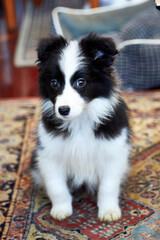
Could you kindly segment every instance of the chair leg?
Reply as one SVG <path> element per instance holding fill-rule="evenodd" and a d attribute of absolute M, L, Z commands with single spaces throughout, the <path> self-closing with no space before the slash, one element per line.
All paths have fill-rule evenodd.
<path fill-rule="evenodd" d="M 42 4 L 42 0 L 32 0 L 36 6 L 40 6 Z"/>
<path fill-rule="evenodd" d="M 96 8 L 100 6 L 99 0 L 89 0 L 90 6 L 92 8 Z"/>
<path fill-rule="evenodd" d="M 16 29 L 17 27 L 16 15 L 15 4 L 15 0 L 3 0 L 4 7 L 6 20 L 7 27 L 9 31 L 12 31 Z"/>

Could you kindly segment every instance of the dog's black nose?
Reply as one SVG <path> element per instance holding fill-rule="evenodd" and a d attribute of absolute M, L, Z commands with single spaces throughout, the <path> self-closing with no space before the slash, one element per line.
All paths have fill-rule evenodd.
<path fill-rule="evenodd" d="M 61 106 L 61 108 L 60 106 L 58 110 L 59 112 L 62 116 L 67 116 L 68 115 L 70 111 L 70 107 L 68 106 Z"/>

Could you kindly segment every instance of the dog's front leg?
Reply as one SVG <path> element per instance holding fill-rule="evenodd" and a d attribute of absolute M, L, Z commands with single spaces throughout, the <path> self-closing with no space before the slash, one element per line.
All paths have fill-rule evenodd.
<path fill-rule="evenodd" d="M 102 175 L 101 175 L 99 188 L 98 193 L 98 218 L 102 221 L 111 221 L 118 220 L 121 216 L 121 210 L 119 206 L 119 200 L 120 184 L 123 177 L 128 168 L 127 160 L 127 156 L 124 156 L 124 159 L 122 159 L 116 158 L 107 163 Z"/>
<path fill-rule="evenodd" d="M 56 219 L 61 220 L 71 215 L 72 215 L 72 198 L 68 188 L 67 185 L 65 177 L 62 171 L 58 165 L 58 164 L 51 162 L 53 163 L 48 165 L 47 171 L 46 171 L 42 173 L 45 183 L 48 195 L 52 203 L 51 213 L 50 211 L 50 213 L 52 217 Z"/>

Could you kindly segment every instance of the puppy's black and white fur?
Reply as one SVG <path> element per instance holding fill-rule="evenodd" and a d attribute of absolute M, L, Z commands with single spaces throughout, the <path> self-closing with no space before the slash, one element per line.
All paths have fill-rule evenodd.
<path fill-rule="evenodd" d="M 121 181 L 128 168 L 128 158 L 130 149 L 129 138 L 129 127 L 125 104 L 119 94 L 119 85 L 113 65 L 114 58 L 117 53 L 115 45 L 112 39 L 94 34 L 90 34 L 80 39 L 72 41 L 68 43 L 63 37 L 57 36 L 40 42 L 38 49 L 39 83 L 40 93 L 43 99 L 42 106 L 42 116 L 38 130 L 38 138 L 34 162 L 33 175 L 37 182 L 43 182 L 52 203 L 51 215 L 56 219 L 64 219 L 72 214 L 72 198 L 67 183 L 68 179 L 72 179 L 72 186 L 78 187 L 86 183 L 90 189 L 98 188 L 98 216 L 100 220 L 109 221 L 116 220 L 121 217 L 121 212 L 118 201 Z"/>

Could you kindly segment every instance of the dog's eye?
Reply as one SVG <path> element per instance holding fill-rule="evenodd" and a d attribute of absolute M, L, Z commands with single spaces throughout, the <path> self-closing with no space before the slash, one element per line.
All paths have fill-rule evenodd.
<path fill-rule="evenodd" d="M 84 78 L 79 78 L 76 82 L 76 87 L 79 88 L 84 87 L 86 84 L 86 80 L 82 79 Z"/>
<path fill-rule="evenodd" d="M 57 88 L 58 84 L 58 83 L 57 79 L 52 79 L 50 83 L 50 86 L 53 88 Z"/>

